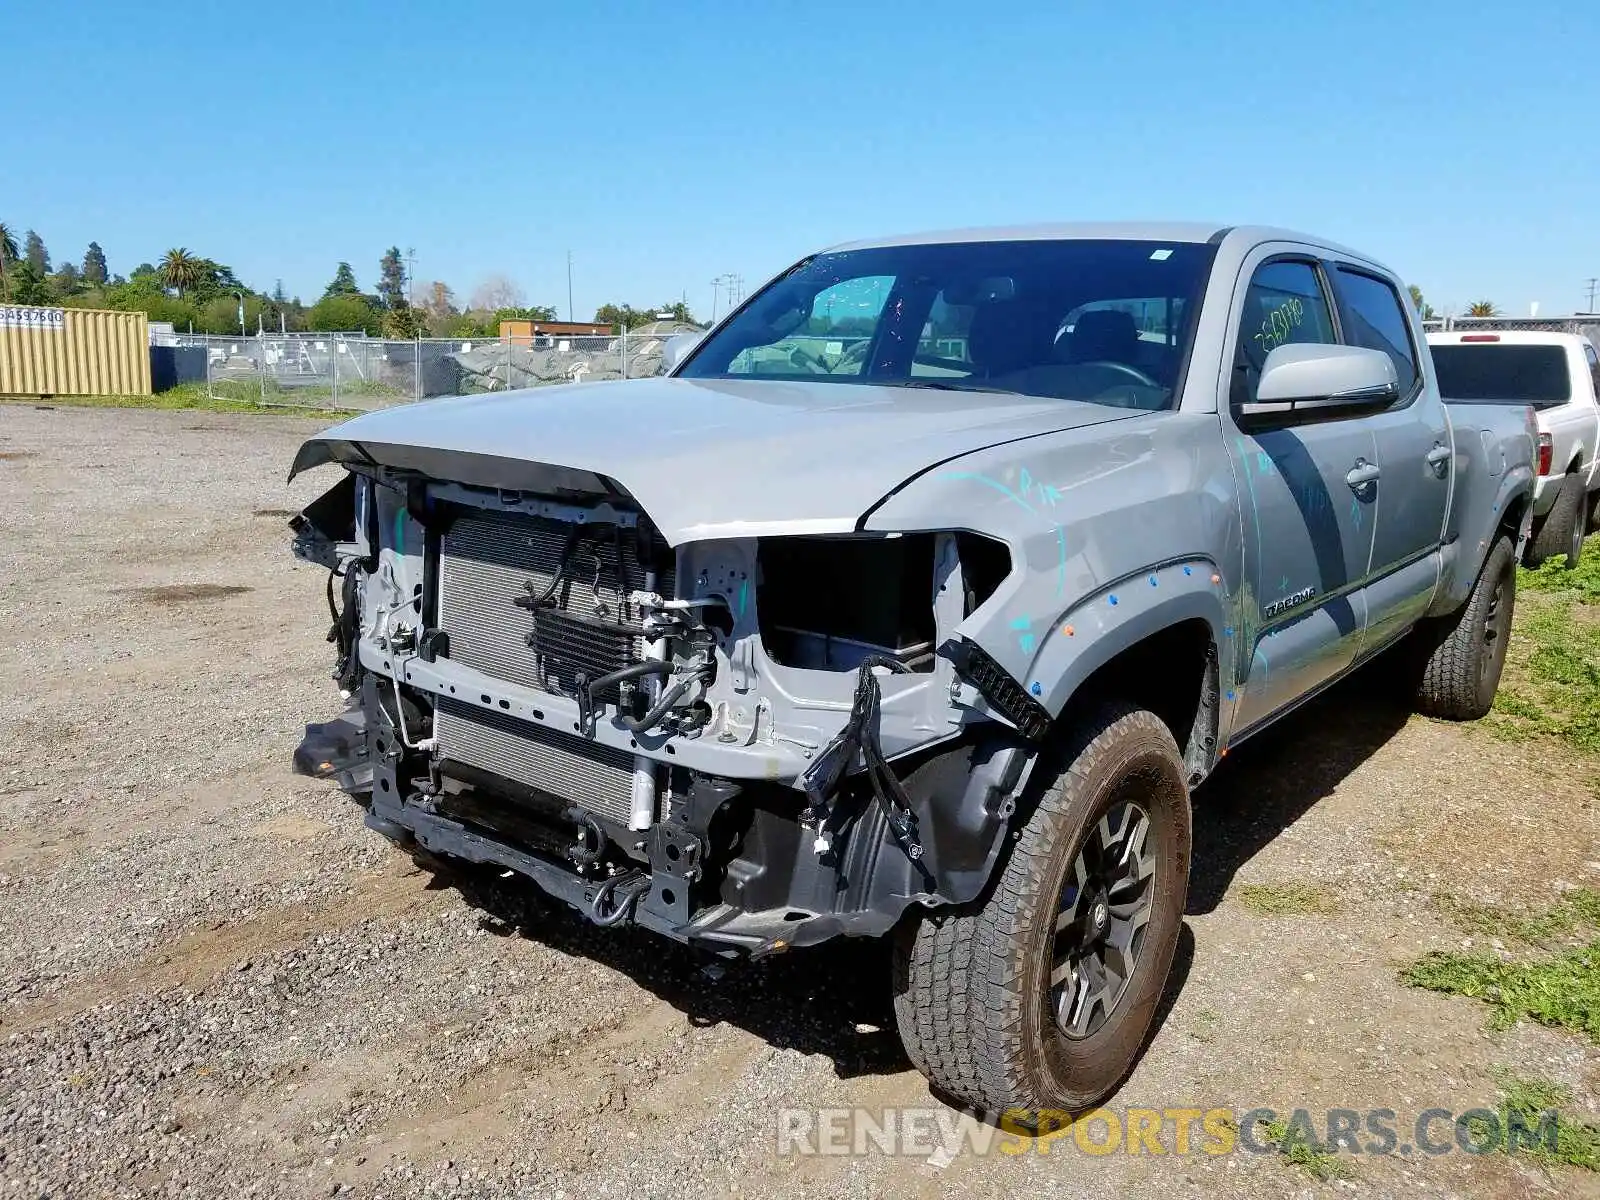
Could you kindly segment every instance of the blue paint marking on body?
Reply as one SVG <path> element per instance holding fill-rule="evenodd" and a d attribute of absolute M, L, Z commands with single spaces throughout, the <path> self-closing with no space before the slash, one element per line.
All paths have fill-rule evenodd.
<path fill-rule="evenodd" d="M 1182 568 L 1184 576 L 1192 576 L 1193 572 L 1191 567 L 1186 565 Z"/>
<path fill-rule="evenodd" d="M 404 555 L 404 529 L 408 511 L 403 507 L 397 510 L 395 520 L 394 543 L 394 550 L 397 555 Z"/>
<path fill-rule="evenodd" d="M 1154 587 L 1158 586 L 1158 576 L 1152 573 L 1149 577 L 1150 586 Z"/>
<path fill-rule="evenodd" d="M 1014 490 L 1002 482 L 982 473 L 962 471 L 943 473 L 943 478 L 959 481 L 973 481 L 996 491 L 1029 513 L 1038 516 L 1047 516 L 1029 500 L 1035 492 L 1037 500 L 1052 507 L 1060 500 L 1061 493 L 1054 485 L 1035 483 L 1027 467 L 1022 467 L 1019 472 L 1018 489 Z M 1056 590 L 1058 596 L 1065 593 L 1067 555 L 1064 528 L 1060 522 L 1052 522 L 1057 541 L 1058 555 Z"/>
<path fill-rule="evenodd" d="M 1043 691 L 1041 683 L 1036 681 L 1031 684 L 1030 689 L 1031 694 L 1037 697 L 1042 695 Z"/>
<path fill-rule="evenodd" d="M 739 618 L 742 620 L 746 612 L 748 604 L 748 594 L 749 584 L 748 579 L 741 582 L 740 590 L 739 609 Z"/>
<path fill-rule="evenodd" d="M 1108 599 L 1110 605 L 1115 606 L 1119 603 L 1118 597 L 1114 594 L 1109 594 Z"/>
<path fill-rule="evenodd" d="M 1235 700 L 1235 690 L 1229 689 L 1226 693 L 1226 699 L 1230 701 Z"/>

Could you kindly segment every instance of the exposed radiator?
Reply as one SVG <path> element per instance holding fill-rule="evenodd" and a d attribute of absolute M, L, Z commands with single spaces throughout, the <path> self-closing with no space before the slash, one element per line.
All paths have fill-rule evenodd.
<path fill-rule="evenodd" d="M 563 695 L 575 695 L 578 674 L 591 680 L 642 658 L 646 647 L 638 631 L 639 615 L 627 596 L 645 586 L 645 566 L 638 561 L 635 531 L 606 524 L 576 525 L 558 520 L 511 514 L 476 514 L 459 517 L 448 528 L 441 541 L 438 626 L 449 635 L 448 657 L 500 679 Z M 672 596 L 672 569 L 667 565 L 655 583 L 657 592 Z M 657 542 L 658 561 L 671 563 L 671 552 Z M 549 604 L 535 605 L 556 582 Z M 599 698 L 616 699 L 615 689 Z"/>
<path fill-rule="evenodd" d="M 455 699 L 440 697 L 435 713 L 435 732 L 442 757 L 498 775 L 568 801 L 625 825 L 631 812 L 632 754 L 525 722 L 506 714 Z"/>

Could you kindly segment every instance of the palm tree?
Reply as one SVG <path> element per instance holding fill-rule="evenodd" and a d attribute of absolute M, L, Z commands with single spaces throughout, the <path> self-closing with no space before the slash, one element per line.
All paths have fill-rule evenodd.
<path fill-rule="evenodd" d="M 15 236 L 6 224 L 0 221 L 0 299 L 6 295 L 5 274 L 5 268 L 7 264 L 16 262 L 19 257 L 19 249 Z"/>
<path fill-rule="evenodd" d="M 176 290 L 180 298 L 186 289 L 195 286 L 200 280 L 202 272 L 201 262 L 185 248 L 179 247 L 168 250 L 160 262 L 158 269 L 164 284 Z"/>
<path fill-rule="evenodd" d="M 1486 300 L 1480 300 L 1470 305 L 1467 312 L 1468 317 L 1493 317 L 1499 315 L 1499 311 L 1492 301 Z"/>

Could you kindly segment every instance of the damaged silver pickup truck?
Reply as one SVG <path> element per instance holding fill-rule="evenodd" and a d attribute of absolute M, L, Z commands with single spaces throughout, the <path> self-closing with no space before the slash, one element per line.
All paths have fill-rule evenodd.
<path fill-rule="evenodd" d="M 629 921 L 716 953 L 761 955 L 842 935 L 894 937 L 897 1014 L 909 1055 L 942 1091 L 988 1111 L 1074 1108 L 1104 1097 L 1130 1069 L 1157 1007 L 1183 917 L 1191 843 L 1190 795 L 1226 751 L 1381 651 L 1403 644 L 1416 704 L 1435 715 L 1472 719 L 1489 709 L 1507 648 L 1517 548 L 1527 534 L 1536 428 L 1522 406 L 1446 406 L 1403 287 L 1382 265 L 1328 242 L 1275 230 L 1130 224 L 957 232 L 849 245 L 804 259 L 753 296 L 658 378 L 437 401 L 360 416 L 306 442 L 292 473 L 337 463 L 342 481 L 294 521 L 299 555 L 328 567 L 345 716 L 309 728 L 296 762 L 352 792 L 372 828 L 403 845 L 514 870 L 605 926 Z"/>

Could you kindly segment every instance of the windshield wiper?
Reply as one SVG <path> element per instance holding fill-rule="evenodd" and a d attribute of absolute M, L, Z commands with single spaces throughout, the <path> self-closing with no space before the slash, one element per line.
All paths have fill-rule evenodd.
<path fill-rule="evenodd" d="M 1022 395 L 1015 390 L 978 384 L 979 385 L 966 384 L 956 380 L 932 377 L 915 377 L 904 379 L 871 380 L 871 382 L 884 386 L 912 388 L 926 388 L 935 390 L 973 392 L 1009 395 Z"/>

